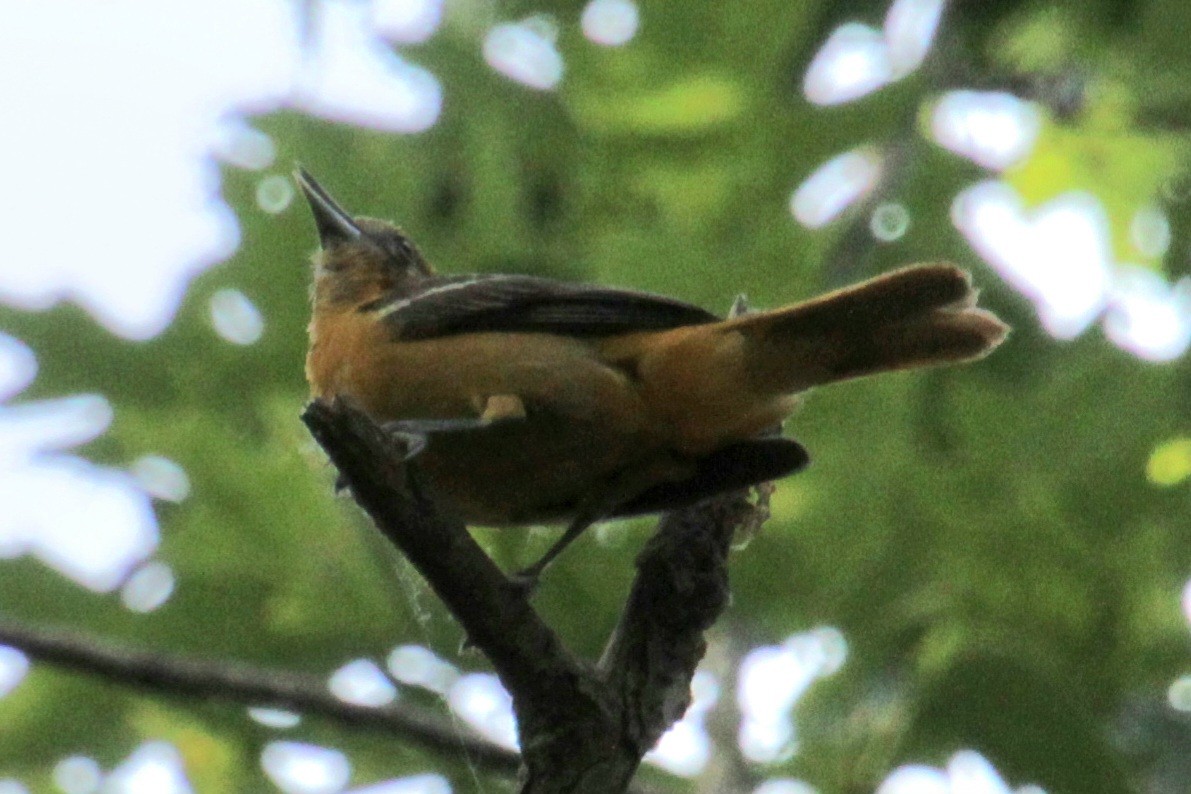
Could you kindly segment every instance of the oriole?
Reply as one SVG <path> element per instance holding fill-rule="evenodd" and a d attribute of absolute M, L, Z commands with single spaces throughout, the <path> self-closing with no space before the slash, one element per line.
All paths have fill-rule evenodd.
<path fill-rule="evenodd" d="M 792 474 L 809 462 L 803 446 L 773 431 L 797 407 L 797 394 L 814 386 L 870 374 L 977 359 L 1001 343 L 1008 329 L 995 315 L 976 307 L 969 274 L 948 263 L 907 267 L 803 303 L 723 319 L 694 305 L 652 294 L 517 275 L 439 276 L 405 234 L 387 222 L 348 215 L 310 175 L 300 169 L 295 176 L 313 212 L 322 249 L 314 257 L 313 307 L 306 372 L 314 398 L 350 397 L 377 421 L 425 442 L 415 461 L 435 499 L 467 522 L 494 527 L 568 521 L 569 529 L 543 558 L 521 574 L 529 582 L 572 540 L 596 520 L 687 506 L 708 496 Z"/>

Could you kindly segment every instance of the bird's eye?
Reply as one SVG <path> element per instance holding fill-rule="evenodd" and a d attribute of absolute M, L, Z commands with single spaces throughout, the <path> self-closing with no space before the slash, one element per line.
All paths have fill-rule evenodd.
<path fill-rule="evenodd" d="M 339 256 L 323 255 L 318 263 L 320 269 L 327 272 L 338 273 L 347 270 L 350 265 L 349 258 Z"/>
<path fill-rule="evenodd" d="M 411 244 L 404 237 L 392 237 L 384 240 L 383 244 L 383 248 L 386 254 L 394 260 L 394 262 L 402 267 L 407 267 L 416 262 L 417 257 Z"/>

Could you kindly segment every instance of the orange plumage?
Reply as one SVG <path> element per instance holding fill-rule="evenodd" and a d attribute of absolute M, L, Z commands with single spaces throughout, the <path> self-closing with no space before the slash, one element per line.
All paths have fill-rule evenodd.
<path fill-rule="evenodd" d="M 349 216 L 306 173 L 297 177 L 313 209 L 323 248 L 317 256 L 307 374 L 315 398 L 349 397 L 394 431 L 424 435 L 428 442 L 416 460 L 434 494 L 466 521 L 493 526 L 569 520 L 568 534 L 531 575 L 589 523 L 605 517 L 679 507 L 716 493 L 783 476 L 806 465 L 806 454 L 796 442 L 776 437 L 771 430 L 794 410 L 799 392 L 818 385 L 887 371 L 961 362 L 985 356 L 1003 340 L 1008 329 L 993 314 L 977 308 L 968 274 L 949 264 L 911 266 L 801 304 L 722 320 L 692 305 L 654 295 L 519 276 L 438 277 L 408 238 L 388 223 Z"/>

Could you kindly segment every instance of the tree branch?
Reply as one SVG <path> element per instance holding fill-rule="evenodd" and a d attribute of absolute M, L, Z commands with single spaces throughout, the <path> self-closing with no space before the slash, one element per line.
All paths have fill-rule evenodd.
<path fill-rule="evenodd" d="M 379 531 L 409 559 L 463 627 L 471 643 L 485 654 L 513 699 L 521 732 L 522 748 L 533 747 L 539 730 L 558 731 L 560 725 L 569 725 L 579 721 L 603 724 L 611 708 L 588 667 L 565 650 L 554 631 L 540 618 L 521 589 L 514 586 L 467 532 L 465 525 L 444 515 L 417 485 L 413 468 L 404 464 L 405 450 L 397 448 L 393 438 L 362 412 L 339 400 L 332 405 L 316 401 L 309 405 L 301 417 L 340 472 L 358 504 L 369 514 Z"/>
<path fill-rule="evenodd" d="M 456 724 L 435 713 L 404 702 L 380 707 L 361 706 L 341 701 L 327 690 L 326 680 L 315 676 L 136 650 L 81 636 L 71 631 L 34 628 L 0 618 L 0 643 L 17 648 L 33 659 L 166 695 L 221 699 L 256 706 L 273 706 L 327 718 L 345 726 L 380 729 L 402 736 L 412 744 L 458 761 L 461 756 L 490 770 L 510 774 L 516 770 L 520 761 L 518 754 L 460 729 Z"/>
<path fill-rule="evenodd" d="M 609 687 L 617 693 L 626 710 L 622 727 L 644 754 L 652 747 L 671 724 L 681 718 L 690 702 L 690 681 L 706 650 L 705 633 L 729 602 L 727 556 L 736 528 L 746 521 L 753 508 L 742 491 L 708 501 L 696 508 L 666 514 L 659 523 L 659 529 L 637 558 L 638 571 L 623 613 L 598 666 Z"/>
<path fill-rule="evenodd" d="M 663 517 L 659 531 L 638 557 L 638 571 L 626 607 L 597 669 L 575 658 L 460 524 L 444 516 L 417 486 L 416 467 L 406 467 L 393 439 L 360 411 L 338 401 L 311 403 L 302 417 L 377 528 L 408 557 L 460 622 L 473 644 L 487 656 L 513 699 L 524 763 L 523 794 L 608 794 L 626 790 L 645 753 L 688 706 L 691 677 L 706 648 L 702 635 L 726 606 L 728 595 L 726 559 L 731 539 L 739 526 L 764 520 L 765 509 L 748 503 L 747 492 L 730 494 Z"/>

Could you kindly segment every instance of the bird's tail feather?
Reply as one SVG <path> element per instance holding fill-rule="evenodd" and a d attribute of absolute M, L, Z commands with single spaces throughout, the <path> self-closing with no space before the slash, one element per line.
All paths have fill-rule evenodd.
<path fill-rule="evenodd" d="M 1009 328 L 990 312 L 974 307 L 977 295 L 967 272 L 948 264 L 930 264 L 907 267 L 802 303 L 768 312 L 746 315 L 724 323 L 723 330 L 739 331 L 750 341 L 744 347 L 751 352 L 745 364 L 751 386 L 760 392 L 778 394 L 796 392 L 808 387 L 882 372 L 960 362 L 985 356 L 1003 341 Z"/>

